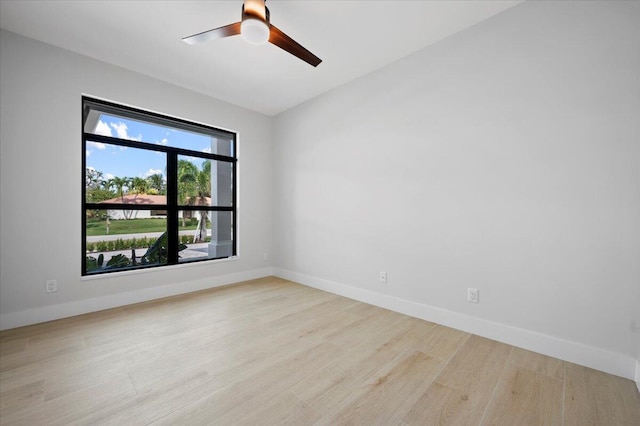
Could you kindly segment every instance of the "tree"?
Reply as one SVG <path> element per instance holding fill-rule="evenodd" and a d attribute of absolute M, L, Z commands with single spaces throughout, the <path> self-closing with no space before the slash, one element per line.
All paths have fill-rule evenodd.
<path fill-rule="evenodd" d="M 126 177 L 117 177 L 117 176 L 112 179 L 112 185 L 116 188 L 118 196 L 120 197 L 123 205 L 124 205 L 124 198 L 125 192 L 124 188 L 127 187 L 127 191 L 131 185 L 131 179 Z M 123 214 L 125 219 L 130 219 L 132 215 L 133 211 L 129 210 L 123 209 Z"/>
<path fill-rule="evenodd" d="M 113 198 L 115 195 L 111 187 L 108 183 L 108 180 L 103 180 L 103 172 L 90 168 L 86 168 L 85 177 L 85 196 L 87 202 L 96 203 Z M 93 218 L 100 215 L 100 210 L 87 210 L 86 214 L 88 218 Z"/>
<path fill-rule="evenodd" d="M 158 194 L 162 194 L 163 196 L 166 192 L 165 189 L 165 185 L 163 177 L 163 175 L 158 173 L 159 174 L 154 174 L 149 176 L 147 179 L 150 188 L 156 190 Z"/>
<path fill-rule="evenodd" d="M 194 205 L 196 188 L 196 177 L 198 173 L 198 169 L 192 162 L 185 160 L 178 160 L 178 204 L 183 205 Z M 182 227 L 186 226 L 185 220 L 186 212 L 183 210 L 182 219 Z"/>
<path fill-rule="evenodd" d="M 203 206 L 207 205 L 207 197 L 211 197 L 211 160 L 205 160 L 202 165 L 203 169 L 197 174 L 196 181 L 196 186 L 198 201 L 198 205 Z M 204 210 L 200 210 L 199 220 L 194 238 L 194 242 L 199 241 L 205 241 L 207 234 L 207 230 L 208 212 Z"/>
<path fill-rule="evenodd" d="M 135 193 L 134 200 L 134 204 L 139 194 L 146 194 L 149 188 L 148 180 L 138 177 L 134 177 L 130 179 L 130 184 L 131 190 Z M 132 210 L 129 218 L 133 217 L 137 217 L 138 210 L 136 210 L 134 215 Z"/>
<path fill-rule="evenodd" d="M 178 185 L 179 203 L 193 206 L 197 204 L 203 206 L 207 204 L 207 197 L 211 197 L 211 162 L 208 160 L 203 163 L 201 170 L 191 162 L 186 160 L 179 160 L 178 165 Z M 207 235 L 206 228 L 208 217 L 208 212 L 202 209 L 199 213 L 199 219 L 194 238 L 194 242 L 205 241 Z M 183 212 L 183 226 L 185 226 L 185 215 Z"/>
<path fill-rule="evenodd" d="M 144 194 L 148 191 L 149 187 L 149 184 L 147 180 L 139 177 L 135 177 L 131 179 L 131 188 L 135 193 L 136 197 L 140 194 Z"/>
<path fill-rule="evenodd" d="M 88 166 L 85 170 L 85 185 L 87 189 L 94 189 L 98 187 L 103 178 L 103 173 L 94 169 Z"/>
<path fill-rule="evenodd" d="M 117 192 L 117 195 L 121 197 L 122 202 L 124 203 L 124 195 L 125 193 L 124 188 L 127 187 L 127 190 L 130 183 L 130 179 L 126 177 L 119 177 L 115 176 L 111 181 L 112 181 L 112 185 L 116 188 Z"/>

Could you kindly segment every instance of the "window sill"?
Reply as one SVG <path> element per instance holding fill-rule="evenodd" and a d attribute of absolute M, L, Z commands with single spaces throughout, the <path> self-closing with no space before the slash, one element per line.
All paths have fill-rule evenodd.
<path fill-rule="evenodd" d="M 154 273 L 191 267 L 195 265 L 210 265 L 216 263 L 224 263 L 238 260 L 239 256 L 235 255 L 228 258 L 207 260 L 205 261 L 187 262 L 180 264 L 146 268 L 129 270 L 82 276 L 80 278 L 81 281 L 89 281 L 101 279 L 115 278 L 124 276 L 141 274 Z"/>

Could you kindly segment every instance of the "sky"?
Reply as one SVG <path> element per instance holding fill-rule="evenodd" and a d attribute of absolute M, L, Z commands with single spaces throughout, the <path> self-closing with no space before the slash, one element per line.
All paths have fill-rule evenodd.
<path fill-rule="evenodd" d="M 153 174 L 162 174 L 166 179 L 166 153 L 159 152 L 88 141 L 85 154 L 87 167 L 102 172 L 105 179 L 111 179 L 116 176 L 121 177 L 138 177 L 145 178 Z M 101 114 L 100 119 L 95 130 L 91 133 L 159 145 L 178 147 L 203 152 L 211 152 L 211 137 L 190 132 L 105 114 Z M 192 157 L 179 157 L 179 159 L 186 159 L 191 161 L 200 169 L 204 160 Z"/>

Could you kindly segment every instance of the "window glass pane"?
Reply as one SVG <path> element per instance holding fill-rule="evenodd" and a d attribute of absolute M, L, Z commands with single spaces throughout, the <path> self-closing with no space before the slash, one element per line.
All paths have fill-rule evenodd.
<path fill-rule="evenodd" d="M 233 204 L 233 164 L 228 162 L 219 161 L 187 156 L 178 156 L 178 205 L 231 207 Z"/>
<path fill-rule="evenodd" d="M 229 257 L 233 255 L 233 216 L 232 212 L 200 211 L 188 212 L 190 211 L 179 211 L 180 221 L 187 221 L 195 219 L 196 225 L 193 229 L 188 229 L 181 228 L 180 235 L 181 250 L 179 254 L 181 262 L 193 260 L 211 259 Z M 185 215 L 188 216 L 185 220 Z"/>
<path fill-rule="evenodd" d="M 117 219 L 111 218 L 108 210 L 86 210 L 86 266 L 85 273 L 89 274 L 120 270 L 133 269 L 146 266 L 167 264 L 167 256 L 166 217 L 152 217 L 149 210 L 137 211 L 137 219 Z"/>
<path fill-rule="evenodd" d="M 86 142 L 86 167 L 85 172 L 86 202 L 95 203 L 104 203 L 150 205 L 166 206 L 166 154 L 158 152 L 91 141 Z M 134 218 L 135 214 L 122 209 L 118 214 L 125 218 Z M 117 218 L 115 211 L 112 218 Z"/>
<path fill-rule="evenodd" d="M 129 116 L 115 112 L 103 112 L 93 108 L 85 119 L 84 132 L 94 134 L 158 145 L 174 147 L 227 156 L 233 156 L 233 134 L 186 124 L 181 128 L 161 123 L 153 123 L 152 117 L 134 113 Z"/>

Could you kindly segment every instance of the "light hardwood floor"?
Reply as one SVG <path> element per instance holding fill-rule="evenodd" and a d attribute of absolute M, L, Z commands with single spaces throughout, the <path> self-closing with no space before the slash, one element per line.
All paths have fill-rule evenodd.
<path fill-rule="evenodd" d="M 640 395 L 631 381 L 289 282 L 275 278 L 268 278 L 156 301 L 0 332 L 0 421 L 1 425 L 201 424 L 292 425 L 377 424 L 394 426 L 443 424 L 500 425 L 640 425 Z"/>

